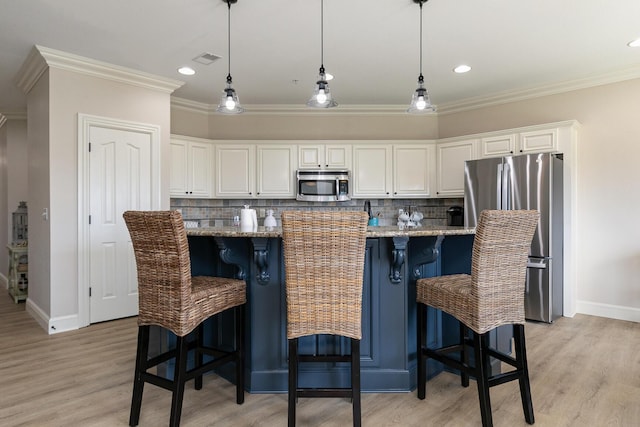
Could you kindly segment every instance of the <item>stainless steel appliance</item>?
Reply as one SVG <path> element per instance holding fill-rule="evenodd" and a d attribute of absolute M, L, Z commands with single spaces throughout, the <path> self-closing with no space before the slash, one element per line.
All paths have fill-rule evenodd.
<path fill-rule="evenodd" d="M 530 251 L 525 292 L 525 318 L 549 323 L 562 314 L 563 300 L 563 169 L 562 154 L 541 153 L 534 154 L 477 160 L 465 162 L 464 224 L 469 227 L 475 227 L 480 212 L 485 209 L 537 209 L 540 213 L 540 221 L 533 239 Z"/>
<path fill-rule="evenodd" d="M 351 199 L 350 179 L 351 173 L 347 170 L 297 170 L 297 194 L 296 199 L 302 201 L 317 201 L 321 202 L 332 201 L 346 201 Z"/>

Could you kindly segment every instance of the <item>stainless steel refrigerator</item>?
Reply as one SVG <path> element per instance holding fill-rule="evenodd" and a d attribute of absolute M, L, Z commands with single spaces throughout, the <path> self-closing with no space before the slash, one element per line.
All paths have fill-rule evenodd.
<path fill-rule="evenodd" d="M 469 161 L 465 161 L 464 226 L 475 227 L 480 212 L 485 209 L 537 209 L 540 213 L 540 220 L 531 245 L 525 291 L 525 318 L 550 323 L 562 314 L 563 296 L 563 163 L 561 154 L 540 153 Z"/>

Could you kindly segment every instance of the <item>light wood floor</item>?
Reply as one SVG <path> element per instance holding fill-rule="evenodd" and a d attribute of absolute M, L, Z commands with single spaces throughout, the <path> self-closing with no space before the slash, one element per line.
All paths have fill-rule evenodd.
<path fill-rule="evenodd" d="M 0 293 L 0 426 L 127 426 L 129 413 L 137 327 L 133 318 L 97 324 L 84 329 L 48 336 L 24 310 L 24 302 L 17 305 Z M 564 318 L 551 325 L 529 323 L 526 328 L 536 426 L 640 426 L 640 324 L 579 315 L 572 319 Z M 392 394 L 363 394 L 363 426 L 477 426 L 481 425 L 475 383 L 466 389 L 459 386 L 459 377 L 444 372 L 428 383 L 426 401 L 417 400 L 415 392 Z M 286 394 L 247 394 L 243 406 L 235 405 L 234 386 L 214 376 L 207 376 L 202 391 L 188 387 L 185 395 L 182 420 L 182 426 L 285 426 L 287 418 Z M 301 399 L 298 408 L 298 426 L 351 426 L 351 405 L 346 399 Z M 513 382 L 492 388 L 494 426 L 526 426 L 522 412 L 517 383 Z M 170 392 L 146 384 L 140 426 L 168 425 Z"/>

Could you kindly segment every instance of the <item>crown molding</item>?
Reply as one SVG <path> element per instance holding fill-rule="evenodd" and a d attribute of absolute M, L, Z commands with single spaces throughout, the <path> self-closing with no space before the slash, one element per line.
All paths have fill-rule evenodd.
<path fill-rule="evenodd" d="M 616 70 L 611 72 L 595 75 L 583 78 L 540 86 L 519 90 L 500 92 L 484 96 L 469 98 L 454 102 L 440 104 L 438 110 L 441 115 L 449 114 L 498 105 L 553 95 L 609 84 L 640 78 L 640 66 L 634 66 Z"/>
<path fill-rule="evenodd" d="M 26 111 L 0 111 L 0 127 L 10 120 L 27 120 L 27 115 Z"/>
<path fill-rule="evenodd" d="M 127 84 L 165 93 L 171 93 L 184 84 L 184 82 L 147 73 L 68 53 L 36 45 L 31 51 L 20 70 L 16 82 L 18 86 L 25 93 L 29 92 L 47 68 L 55 68 Z"/>
<path fill-rule="evenodd" d="M 0 115 L 2 115 L 8 120 L 26 120 L 27 118 L 27 114 L 26 110 L 15 110 L 13 111 L 0 111 Z"/>

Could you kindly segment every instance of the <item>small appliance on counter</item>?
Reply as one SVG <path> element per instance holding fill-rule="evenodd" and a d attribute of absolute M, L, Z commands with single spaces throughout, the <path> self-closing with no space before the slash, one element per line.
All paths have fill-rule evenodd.
<path fill-rule="evenodd" d="M 464 226 L 464 211 L 463 207 L 459 206 L 451 206 L 447 211 L 447 226 Z"/>
<path fill-rule="evenodd" d="M 264 226 L 267 227 L 275 227 L 277 226 L 277 222 L 274 216 L 273 215 L 274 211 L 271 209 L 266 210 L 266 215 L 264 219 Z"/>
<path fill-rule="evenodd" d="M 244 205 L 244 209 L 241 209 L 240 221 L 240 225 L 241 231 L 257 231 L 257 217 L 255 209 L 249 209 L 249 205 Z"/>

